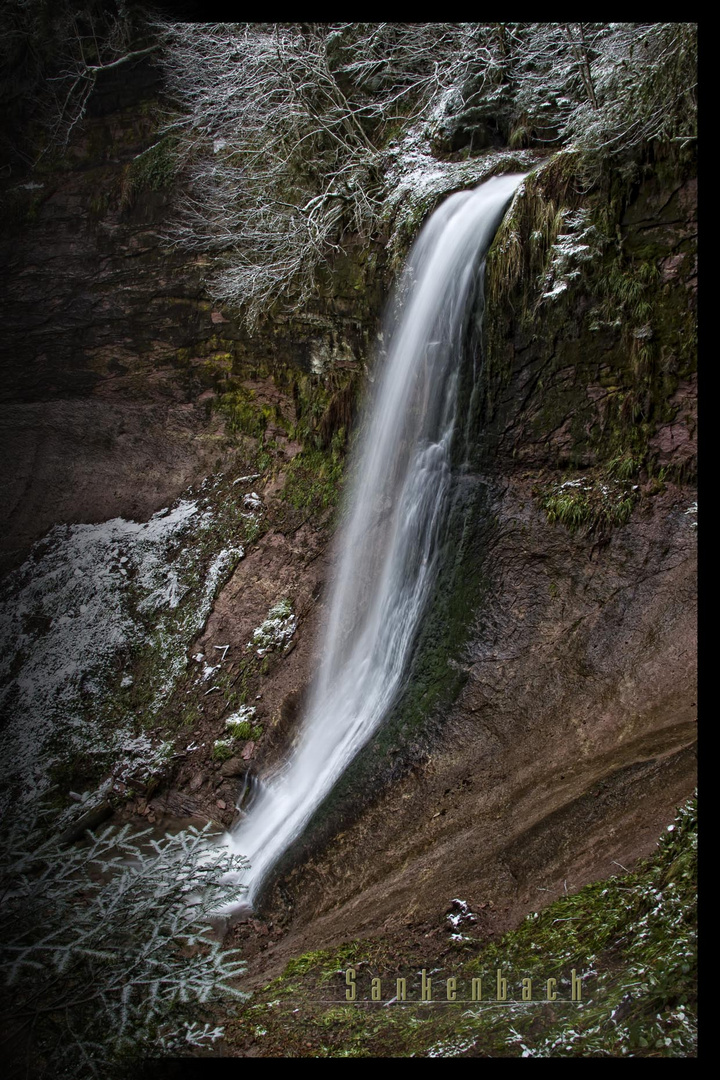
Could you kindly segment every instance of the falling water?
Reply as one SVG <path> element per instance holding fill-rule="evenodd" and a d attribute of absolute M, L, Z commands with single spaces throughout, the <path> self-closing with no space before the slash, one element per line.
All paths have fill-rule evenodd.
<path fill-rule="evenodd" d="M 451 475 L 451 445 L 458 416 L 458 388 L 468 310 L 475 296 L 486 252 L 522 175 L 494 177 L 475 190 L 451 195 L 430 217 L 413 247 L 399 288 L 399 317 L 386 327 L 387 354 L 375 385 L 349 493 L 346 521 L 339 538 L 337 573 L 332 588 L 321 660 L 296 747 L 283 768 L 263 784 L 249 811 L 229 838 L 231 849 L 249 858 L 248 899 L 251 904 L 271 868 L 304 828 L 313 813 L 362 746 L 378 728 L 399 696 L 423 610 L 430 594 L 437 566 L 438 542 L 447 507 Z"/>

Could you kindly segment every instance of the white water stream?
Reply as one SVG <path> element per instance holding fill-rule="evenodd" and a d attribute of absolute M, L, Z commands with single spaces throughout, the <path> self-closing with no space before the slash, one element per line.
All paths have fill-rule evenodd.
<path fill-rule="evenodd" d="M 412 249 L 400 285 L 399 318 L 385 327 L 387 353 L 373 390 L 348 496 L 346 520 L 338 539 L 337 569 L 331 592 L 321 660 L 295 750 L 282 769 L 263 784 L 248 814 L 223 842 L 249 859 L 251 867 L 244 879 L 251 905 L 271 868 L 297 837 L 355 755 L 378 728 L 399 696 L 424 608 L 435 577 L 439 536 L 446 513 L 451 477 L 451 445 L 458 416 L 458 387 L 468 307 L 475 295 L 489 245 L 522 175 L 493 177 L 477 189 L 452 195 L 429 218 Z"/>

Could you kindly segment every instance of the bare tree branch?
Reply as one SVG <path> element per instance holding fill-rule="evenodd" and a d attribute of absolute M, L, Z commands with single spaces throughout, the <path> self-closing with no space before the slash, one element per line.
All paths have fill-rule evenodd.
<path fill-rule="evenodd" d="M 302 304 L 314 294 L 319 270 L 350 232 L 367 239 L 381 230 L 388 197 L 387 177 L 392 143 L 412 129 L 427 146 L 428 132 L 449 132 L 444 144 L 452 148 L 454 131 L 501 124 L 511 145 L 577 145 L 589 158 L 632 153 L 651 139 L 684 140 L 694 137 L 694 28 L 689 24 L 529 23 L 504 24 L 440 23 L 346 23 L 308 27 L 295 24 L 163 24 L 156 27 L 164 42 L 163 63 L 167 88 L 179 111 L 174 127 L 188 193 L 171 236 L 174 244 L 214 254 L 219 262 L 210 286 L 218 300 L 243 306 L 251 323 L 283 294 Z"/>

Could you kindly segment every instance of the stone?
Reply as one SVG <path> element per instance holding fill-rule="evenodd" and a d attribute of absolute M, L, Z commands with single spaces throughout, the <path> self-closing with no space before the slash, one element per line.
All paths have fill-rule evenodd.
<path fill-rule="evenodd" d="M 244 761 L 239 757 L 233 757 L 222 763 L 220 771 L 221 776 L 226 777 L 234 777 L 242 775 L 246 772 L 247 767 Z"/>

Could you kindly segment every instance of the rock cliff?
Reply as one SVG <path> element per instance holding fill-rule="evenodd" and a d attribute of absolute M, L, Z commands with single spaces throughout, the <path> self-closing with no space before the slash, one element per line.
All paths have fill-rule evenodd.
<path fill-rule="evenodd" d="M 418 932 L 439 922 L 456 896 L 483 913 L 477 932 L 500 934 L 531 912 L 648 854 L 695 784 L 696 371 L 694 345 L 696 281 L 696 179 L 691 154 L 649 154 L 631 177 L 610 169 L 590 183 L 572 152 L 537 157 L 488 255 L 482 370 L 465 386 L 467 467 L 457 480 L 438 584 L 418 643 L 407 690 L 388 722 L 348 771 L 268 887 L 258 922 L 233 930 L 252 961 L 252 980 L 263 983 L 298 953 L 355 939 Z M 114 807 L 118 818 L 208 817 L 229 826 L 240 790 L 254 771 L 277 765 L 294 735 L 315 661 L 314 642 L 333 559 L 331 540 L 345 452 L 374 352 L 390 276 L 382 240 L 339 256 L 311 305 L 289 316 L 273 313 L 250 335 L 237 313 L 212 303 L 204 288 L 205 263 L 168 245 L 162 227 L 172 204 L 172 146 L 157 151 L 157 85 L 141 65 L 129 96 L 102 95 L 61 162 L 3 183 L 8 216 L 1 271 L 6 357 L 2 394 L 3 572 L 17 569 L 52 525 L 143 519 L 212 481 L 217 507 L 238 506 L 215 540 L 243 542 L 244 554 L 222 586 L 201 631 L 183 646 L 183 667 L 156 716 L 158 729 L 175 740 L 175 757 L 152 778 L 116 784 Z M 274 605 L 287 600 L 295 621 L 285 641 L 249 648 Z M 218 750 L 230 710 L 251 709 L 252 722 L 228 751 Z M 137 689 L 150 676 L 135 653 L 126 664 Z M 209 684 L 190 656 L 212 664 L 229 646 Z M 275 936 L 256 933 L 272 922 Z"/>

